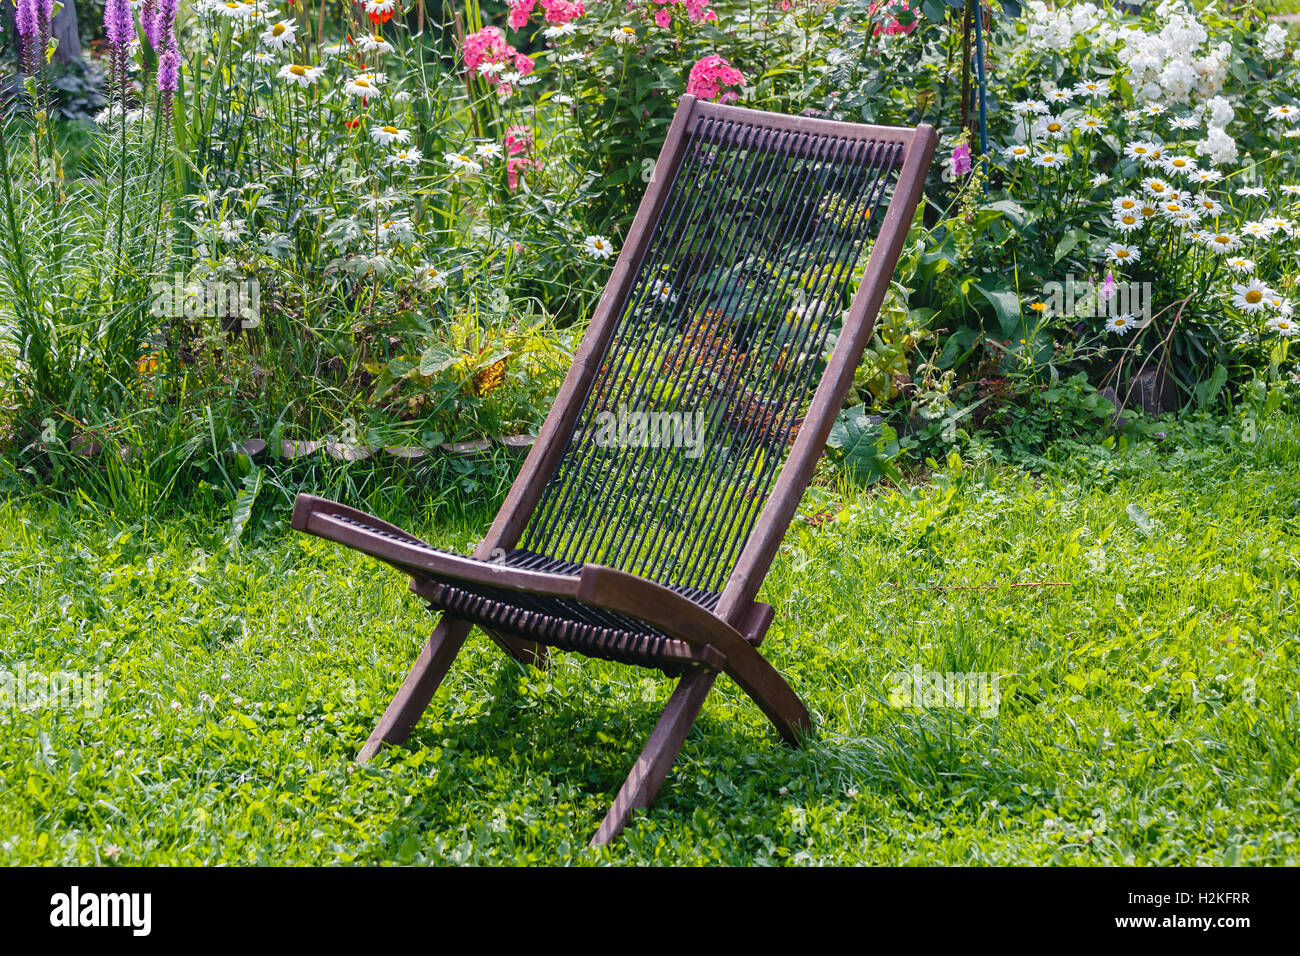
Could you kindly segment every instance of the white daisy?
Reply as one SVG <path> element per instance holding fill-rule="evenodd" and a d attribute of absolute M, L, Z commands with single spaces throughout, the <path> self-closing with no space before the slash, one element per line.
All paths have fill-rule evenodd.
<path fill-rule="evenodd" d="M 1022 145 L 1013 145 L 1003 150 L 1003 154 L 1004 158 L 1013 162 L 1017 162 L 1027 160 L 1033 156 L 1031 150 L 1028 146 Z"/>
<path fill-rule="evenodd" d="M 277 77 L 304 87 L 310 86 L 317 82 L 324 73 L 324 67 L 298 64 L 287 64 L 277 73 Z"/>
<path fill-rule="evenodd" d="M 1136 264 L 1140 259 L 1140 251 L 1134 246 L 1118 242 L 1112 242 L 1106 247 L 1105 254 L 1107 260 L 1120 264 Z"/>
<path fill-rule="evenodd" d="M 1189 175 L 1195 172 L 1197 168 L 1195 160 L 1190 157 L 1181 155 L 1166 156 L 1161 162 L 1161 168 L 1170 175 Z"/>
<path fill-rule="evenodd" d="M 1271 293 L 1271 288 L 1256 279 L 1252 279 L 1247 284 L 1233 284 L 1232 288 L 1234 293 L 1231 299 L 1232 304 L 1243 311 L 1254 312 L 1264 309 L 1268 304 L 1267 300 Z"/>
<path fill-rule="evenodd" d="M 1064 89 L 1054 89 L 1049 90 L 1044 93 L 1044 97 L 1048 102 L 1065 104 L 1071 102 L 1073 98 L 1073 94 L 1069 91 Z"/>
<path fill-rule="evenodd" d="M 1282 193 L 1292 196 L 1300 196 L 1300 185 L 1294 184 L 1284 184 L 1279 187 Z"/>
<path fill-rule="evenodd" d="M 1210 233 L 1205 243 L 1207 247 L 1216 252 L 1225 253 L 1236 250 L 1241 244 L 1240 237 L 1235 233 L 1229 232 Z"/>
<path fill-rule="evenodd" d="M 1175 119 L 1171 121 L 1171 126 L 1176 129 L 1181 130 L 1191 130 L 1199 128 L 1200 124 L 1198 120 L 1192 116 L 1188 116 Z"/>
<path fill-rule="evenodd" d="M 480 166 L 472 157 L 465 153 L 459 153 L 449 152 L 444 155 L 444 159 L 452 168 L 454 172 L 461 173 L 476 173 L 482 170 Z"/>
<path fill-rule="evenodd" d="M 370 98 L 378 96 L 379 88 L 374 76 L 370 74 L 363 74 L 346 81 L 343 91 L 348 95 L 361 98 Z"/>
<path fill-rule="evenodd" d="M 1080 97 L 1093 97 L 1106 95 L 1109 91 L 1109 82 L 1102 80 L 1084 80 L 1075 86 L 1073 92 Z"/>
<path fill-rule="evenodd" d="M 356 44 L 359 49 L 365 52 L 371 52 L 381 54 L 387 53 L 392 51 L 393 47 L 378 34 L 359 37 L 356 41 Z"/>
<path fill-rule="evenodd" d="M 1035 166 L 1042 168 L 1055 168 L 1064 165 L 1066 157 L 1062 153 L 1046 152 L 1035 157 L 1033 161 Z"/>
<path fill-rule="evenodd" d="M 1059 117 L 1049 116 L 1042 116 L 1034 123 L 1031 129 L 1032 135 L 1039 138 L 1064 139 L 1069 136 L 1069 128 Z"/>
<path fill-rule="evenodd" d="M 370 131 L 370 136 L 373 142 L 379 145 L 406 144 L 410 142 L 411 133 L 392 125 L 387 125 L 380 127 L 373 127 Z"/>
<path fill-rule="evenodd" d="M 1108 174 L 1102 173 L 1098 173 L 1093 176 L 1091 182 L 1092 188 L 1097 188 L 1110 184 L 1111 178 Z"/>
<path fill-rule="evenodd" d="M 1170 194 L 1172 187 L 1168 182 L 1158 178 L 1150 177 L 1142 181 L 1142 188 L 1152 195 L 1158 198 L 1164 198 Z"/>
<path fill-rule="evenodd" d="M 616 27 L 611 31 L 610 38 L 615 44 L 622 45 L 630 44 L 635 42 L 637 38 L 636 31 L 633 27 L 627 26 L 622 27 Z"/>
<path fill-rule="evenodd" d="M 1237 190 L 1237 194 L 1240 196 L 1260 198 L 1265 198 L 1269 195 L 1267 191 L 1264 187 L 1256 186 L 1246 186 Z"/>
<path fill-rule="evenodd" d="M 260 38 L 263 45 L 274 50 L 283 50 L 293 45 L 296 39 L 297 25 L 294 20 L 284 20 L 269 27 L 262 33 Z"/>
<path fill-rule="evenodd" d="M 385 164 L 390 167 L 416 168 L 423 159 L 421 152 L 417 149 L 401 149 L 389 155 L 385 160 Z"/>
<path fill-rule="evenodd" d="M 425 263 L 417 269 L 416 278 L 417 284 L 423 289 L 444 289 L 447 284 L 447 274 L 438 269 L 431 264 Z"/>
<path fill-rule="evenodd" d="M 1223 174 L 1217 170 L 1212 169 L 1198 168 L 1190 177 L 1193 181 L 1203 184 L 1213 184 L 1223 180 Z"/>
<path fill-rule="evenodd" d="M 1135 211 L 1124 211 L 1126 212 L 1117 213 L 1114 218 L 1114 227 L 1120 232 L 1126 234 L 1141 228 L 1145 221 L 1139 212 Z"/>
<path fill-rule="evenodd" d="M 1046 103 L 1040 100 L 1022 100 L 1012 104 L 1011 108 L 1013 112 L 1023 115 L 1028 114 L 1042 114 L 1048 112 L 1048 107 Z"/>
<path fill-rule="evenodd" d="M 1271 318 L 1268 322 L 1268 327 L 1280 335 L 1288 338 L 1294 336 L 1300 328 L 1294 319 L 1284 315 L 1278 315 Z"/>
<path fill-rule="evenodd" d="M 1195 207 L 1202 216 L 1207 216 L 1213 218 L 1217 217 L 1223 213 L 1223 207 L 1221 203 L 1206 194 L 1202 193 L 1197 195 L 1195 201 Z"/>
<path fill-rule="evenodd" d="M 1290 123 L 1300 121 L 1300 108 L 1289 105 L 1280 105 L 1270 108 L 1267 115 L 1270 120 L 1279 121 L 1284 121 Z"/>
<path fill-rule="evenodd" d="M 605 237 L 597 235 L 589 235 L 584 240 L 583 247 L 586 253 L 593 258 L 608 259 L 613 253 L 613 247 Z"/>
<path fill-rule="evenodd" d="M 475 154 L 480 158 L 486 160 L 495 160 L 500 159 L 503 155 L 503 147 L 497 143 L 480 143 L 475 146 Z"/>
<path fill-rule="evenodd" d="M 1105 125 L 1098 117 L 1087 116 L 1080 120 L 1076 125 L 1076 130 L 1083 132 L 1097 133 L 1105 130 Z"/>
<path fill-rule="evenodd" d="M 1230 257 L 1225 263 L 1229 269 L 1240 274 L 1249 274 L 1255 272 L 1256 264 L 1252 259 L 1241 257 Z"/>
<path fill-rule="evenodd" d="M 1110 317 L 1107 321 L 1105 327 L 1108 332 L 1122 336 L 1126 335 L 1136 327 L 1136 322 L 1135 317 L 1131 314 L 1123 314 Z"/>

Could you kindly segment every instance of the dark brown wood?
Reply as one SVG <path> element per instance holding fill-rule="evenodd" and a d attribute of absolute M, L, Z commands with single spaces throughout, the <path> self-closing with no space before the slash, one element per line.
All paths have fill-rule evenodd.
<path fill-rule="evenodd" d="M 470 628 L 469 624 L 443 615 L 401 686 L 357 757 L 358 762 L 367 763 L 384 744 L 400 744 L 406 740 L 411 730 L 427 708 L 453 661 L 467 638 Z"/>
<path fill-rule="evenodd" d="M 928 125 L 911 130 L 849 124 L 812 117 L 785 117 L 697 101 L 688 95 L 677 112 L 644 199 L 563 386 L 500 511 L 471 559 L 440 551 L 401 529 L 338 503 L 303 494 L 295 507 L 293 526 L 375 556 L 410 575 L 412 589 L 434 608 L 447 611 L 360 756 L 367 760 L 381 744 L 402 741 L 427 706 L 474 622 L 520 660 L 541 660 L 548 645 L 684 673 L 644 749 L 592 841 L 599 846 L 617 838 L 635 810 L 648 806 L 664 781 L 719 672 L 728 674 L 755 702 L 789 744 L 800 744 L 813 725 L 808 711 L 781 675 L 757 650 L 773 619 L 773 608 L 754 600 L 811 476 L 869 338 L 918 205 L 937 138 Z M 813 156 L 810 140 L 831 138 L 885 144 L 884 159 L 903 158 L 894 193 L 844 325 L 776 483 L 747 539 L 720 594 L 677 588 L 611 567 L 570 559 L 563 554 L 513 552 L 565 450 L 623 312 L 692 136 L 710 135 L 702 121 L 713 120 L 800 135 L 780 138 L 782 151 L 803 150 Z"/>
<path fill-rule="evenodd" d="M 656 796 L 699 713 L 716 677 L 716 672 L 703 666 L 689 671 L 681 678 L 642 752 L 624 783 L 591 842 L 592 847 L 607 845 L 619 836 L 636 810 L 647 808 Z"/>

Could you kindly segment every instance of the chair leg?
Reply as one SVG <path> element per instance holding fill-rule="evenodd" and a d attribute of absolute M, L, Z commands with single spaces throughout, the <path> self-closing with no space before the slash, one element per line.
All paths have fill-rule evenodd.
<path fill-rule="evenodd" d="M 717 671 L 704 667 L 695 667 L 682 676 L 646 745 L 591 842 L 592 847 L 610 844 L 621 833 L 635 810 L 647 808 L 657 793 L 680 750 L 717 676 Z"/>
<path fill-rule="evenodd" d="M 452 662 L 463 645 L 471 628 L 470 623 L 443 615 L 400 688 L 357 757 L 358 762 L 367 763 L 384 743 L 399 744 L 405 741 L 413 727 L 425 710 L 445 676 Z"/>

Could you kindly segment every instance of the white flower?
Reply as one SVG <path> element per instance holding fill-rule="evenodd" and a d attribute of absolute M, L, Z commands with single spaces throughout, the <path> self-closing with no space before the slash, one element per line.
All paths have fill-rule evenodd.
<path fill-rule="evenodd" d="M 1210 234 L 1206 240 L 1206 246 L 1215 252 L 1224 253 L 1233 251 L 1239 247 L 1241 243 L 1240 237 L 1236 233 L 1230 232 L 1221 232 Z"/>
<path fill-rule="evenodd" d="M 615 27 L 611 32 L 610 37 L 613 42 L 620 45 L 626 45 L 635 42 L 637 38 L 636 31 L 633 27 L 627 26 L 622 27 Z"/>
<path fill-rule="evenodd" d="M 1289 105 L 1280 105 L 1270 108 L 1267 115 L 1270 120 L 1292 123 L 1300 121 L 1300 108 Z"/>
<path fill-rule="evenodd" d="M 1267 299 L 1271 294 L 1271 288 L 1256 279 L 1252 279 L 1247 284 L 1233 284 L 1232 304 L 1243 311 L 1252 312 L 1260 311 L 1268 305 Z"/>
<path fill-rule="evenodd" d="M 1170 175 L 1192 175 L 1197 169 L 1197 163 L 1193 158 L 1181 155 L 1166 156 L 1161 162 L 1161 168 Z"/>
<path fill-rule="evenodd" d="M 1135 247 L 1121 242 L 1112 242 L 1106 247 L 1105 254 L 1107 260 L 1120 264 L 1136 264 L 1140 259 L 1140 251 Z"/>
<path fill-rule="evenodd" d="M 1018 144 L 1008 147 L 1003 150 L 1003 154 L 1004 158 L 1013 162 L 1018 162 L 1026 160 L 1032 157 L 1031 149 L 1027 146 Z"/>
<path fill-rule="evenodd" d="M 1223 213 L 1223 206 L 1216 200 L 1203 193 L 1196 196 L 1195 205 L 1201 215 L 1213 218 L 1217 217 Z"/>
<path fill-rule="evenodd" d="M 418 149 L 403 149 L 390 154 L 385 161 L 386 165 L 390 167 L 398 167 L 413 168 L 419 165 L 422 160 L 422 155 Z"/>
<path fill-rule="evenodd" d="M 1028 114 L 1043 114 L 1048 112 L 1048 107 L 1046 103 L 1040 100 L 1024 100 L 1013 103 L 1011 107 L 1014 112 L 1021 115 Z"/>
<path fill-rule="evenodd" d="M 1069 134 L 1069 128 L 1059 117 L 1049 116 L 1044 116 L 1035 121 L 1030 131 L 1034 137 L 1045 137 L 1055 139 L 1066 139 Z"/>
<path fill-rule="evenodd" d="M 1033 160 L 1034 165 L 1041 168 L 1055 168 L 1064 165 L 1066 158 L 1063 154 L 1048 151 L 1037 156 Z"/>
<path fill-rule="evenodd" d="M 1279 186 L 1281 193 L 1291 196 L 1300 196 L 1300 185 L 1292 184 L 1284 184 Z"/>
<path fill-rule="evenodd" d="M 1126 234 L 1141 228 L 1144 224 L 1144 220 L 1139 212 L 1135 211 L 1125 211 L 1116 213 L 1114 220 L 1114 227 L 1120 232 Z"/>
<path fill-rule="evenodd" d="M 297 26 L 296 22 L 292 20 L 285 20 L 268 27 L 261 35 L 261 43 L 268 48 L 279 51 L 292 46 L 296 40 Z"/>
<path fill-rule="evenodd" d="M 573 35 L 577 32 L 577 25 L 572 21 L 566 23 L 547 27 L 543 32 L 544 38 L 553 40 Z"/>
<path fill-rule="evenodd" d="M 1076 85 L 1073 90 L 1074 94 L 1080 97 L 1093 97 L 1106 95 L 1109 91 L 1109 85 L 1108 81 L 1100 80 L 1085 80 Z"/>
<path fill-rule="evenodd" d="M 1104 123 L 1099 118 L 1088 116 L 1081 119 L 1075 128 L 1081 132 L 1090 132 L 1095 133 L 1104 131 L 1105 127 Z"/>
<path fill-rule="evenodd" d="M 324 67 L 297 64 L 287 64 L 277 73 L 277 77 L 304 87 L 310 86 L 317 82 L 324 73 Z"/>
<path fill-rule="evenodd" d="M 347 44 L 342 43 L 335 43 L 320 48 L 321 56 L 327 59 L 345 54 L 348 50 Z"/>
<path fill-rule="evenodd" d="M 1124 152 L 1127 157 L 1141 161 L 1145 165 L 1155 165 L 1162 155 L 1161 149 L 1155 143 L 1140 141 L 1135 141 L 1126 145 Z"/>
<path fill-rule="evenodd" d="M 1241 257 L 1230 257 L 1225 263 L 1229 269 L 1240 274 L 1249 274 L 1255 272 L 1256 264 L 1252 259 Z"/>
<path fill-rule="evenodd" d="M 1158 198 L 1163 198 L 1168 196 L 1172 189 L 1171 185 L 1166 181 L 1153 177 L 1142 180 L 1142 187 L 1150 194 Z"/>
<path fill-rule="evenodd" d="M 1217 170 L 1205 168 L 1198 168 L 1190 177 L 1193 181 L 1203 184 L 1213 184 L 1223 180 L 1223 174 Z"/>
<path fill-rule="evenodd" d="M 1110 317 L 1107 321 L 1105 327 L 1108 332 L 1122 336 L 1126 335 L 1136 327 L 1136 322 L 1135 317 L 1131 314 L 1123 314 Z"/>
<path fill-rule="evenodd" d="M 1265 239 L 1272 235 L 1274 230 L 1270 229 L 1265 223 L 1258 221 L 1248 221 L 1242 223 L 1241 229 L 1242 233 L 1256 239 Z"/>
<path fill-rule="evenodd" d="M 597 235 L 588 235 L 584 241 L 583 246 L 586 253 L 593 258 L 608 259 L 613 253 L 613 247 L 605 237 Z"/>
<path fill-rule="evenodd" d="M 1297 324 L 1295 320 L 1285 315 L 1277 315 L 1270 318 L 1267 324 L 1271 329 L 1281 336 L 1289 338 L 1295 335 L 1300 328 Z"/>
<path fill-rule="evenodd" d="M 1091 180 L 1091 184 L 1095 189 L 1106 185 L 1111 181 L 1111 177 L 1107 174 L 1103 173 L 1096 173 Z"/>
<path fill-rule="evenodd" d="M 374 143 L 379 145 L 406 144 L 410 142 L 410 132 L 391 125 L 387 125 L 380 127 L 373 127 L 370 131 L 370 137 Z"/>
<path fill-rule="evenodd" d="M 249 19 L 255 10 L 252 5 L 243 3 L 239 0 L 221 0 L 221 2 L 214 2 L 207 7 L 208 11 L 218 16 L 229 19 Z"/>
<path fill-rule="evenodd" d="M 397 0 L 368 0 L 365 4 L 365 13 L 378 15 L 391 14 L 395 12 L 397 4 Z"/>
<path fill-rule="evenodd" d="M 1287 31 L 1277 23 L 1271 23 L 1268 27 L 1260 42 L 1261 55 L 1266 59 L 1279 59 L 1285 54 Z"/>
<path fill-rule="evenodd" d="M 447 275 L 428 262 L 417 269 L 417 284 L 426 289 L 444 289 L 447 284 Z"/>
<path fill-rule="evenodd" d="M 1255 186 L 1247 186 L 1239 188 L 1237 192 L 1238 196 L 1265 198 L 1269 195 L 1265 187 Z"/>
<path fill-rule="evenodd" d="M 243 55 L 244 62 L 257 63 L 267 66 L 275 66 L 279 61 L 275 55 L 265 50 L 251 50 Z"/>
<path fill-rule="evenodd" d="M 1067 89 L 1048 89 L 1044 94 L 1044 98 L 1049 102 L 1067 104 L 1071 102 L 1073 98 L 1073 94 Z"/>
<path fill-rule="evenodd" d="M 365 52 L 372 52 L 381 54 L 390 52 L 394 49 L 389 43 L 384 40 L 382 36 L 377 34 L 373 35 L 367 35 L 360 37 L 356 40 L 356 44 L 359 49 Z"/>
<path fill-rule="evenodd" d="M 496 160 L 502 158 L 503 154 L 503 147 L 497 143 L 480 143 L 475 146 L 475 153 L 480 159 L 489 160 Z"/>
<path fill-rule="evenodd" d="M 348 95 L 361 98 L 369 98 L 378 96 L 380 81 L 379 76 L 375 74 L 360 74 L 345 83 L 344 92 Z"/>
<path fill-rule="evenodd" d="M 409 218 L 387 220 L 379 224 L 377 231 L 378 240 L 384 244 L 396 244 L 409 241 L 414 235 L 413 225 Z"/>
<path fill-rule="evenodd" d="M 1138 327 L 1138 321 L 1131 315 L 1114 315 L 1106 319 L 1106 332 L 1112 332 L 1118 336 L 1125 336 L 1133 330 Z"/>
<path fill-rule="evenodd" d="M 480 165 L 471 157 L 464 153 L 449 153 L 444 154 L 444 159 L 452 168 L 454 172 L 461 173 L 478 173 L 481 169 Z"/>
<path fill-rule="evenodd" d="M 1171 121 L 1171 126 L 1176 129 L 1181 130 L 1190 130 L 1197 129 L 1201 123 L 1193 116 L 1186 116 L 1175 119 Z"/>

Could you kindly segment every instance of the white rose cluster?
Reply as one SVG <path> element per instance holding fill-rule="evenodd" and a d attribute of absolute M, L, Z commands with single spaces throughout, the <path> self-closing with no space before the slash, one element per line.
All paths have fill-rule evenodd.
<path fill-rule="evenodd" d="M 1195 97 L 1203 101 L 1215 95 L 1223 88 L 1231 46 L 1225 42 L 1201 53 L 1208 39 L 1208 30 L 1190 13 L 1184 12 L 1178 4 L 1161 4 L 1158 12 L 1168 16 L 1159 32 L 1148 32 L 1134 27 L 1124 27 L 1117 31 L 1117 56 L 1130 72 L 1130 84 L 1139 98 L 1147 102 L 1168 101 L 1185 104 Z"/>
<path fill-rule="evenodd" d="M 1024 20 L 1027 31 L 1026 38 L 1031 45 L 1061 51 L 1072 48 L 1076 37 L 1098 26 L 1103 21 L 1103 12 L 1097 5 L 1087 2 L 1053 10 L 1040 0 L 1030 0 Z"/>
<path fill-rule="evenodd" d="M 1282 58 L 1285 54 L 1287 31 L 1277 23 L 1270 23 L 1260 43 L 1261 54 L 1267 59 L 1272 60 Z"/>

